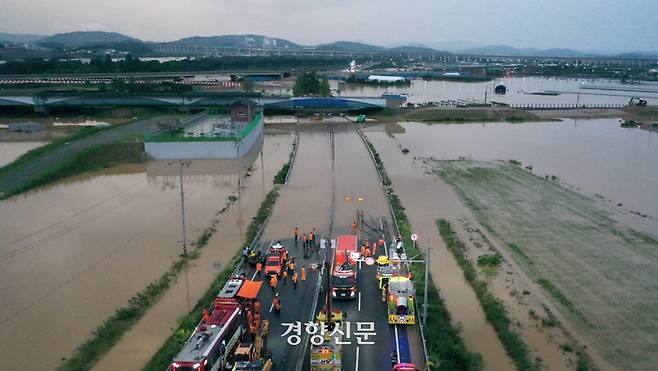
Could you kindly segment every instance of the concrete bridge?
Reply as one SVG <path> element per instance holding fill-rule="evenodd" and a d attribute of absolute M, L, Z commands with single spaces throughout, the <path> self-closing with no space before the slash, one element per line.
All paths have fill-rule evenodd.
<path fill-rule="evenodd" d="M 294 98 L 287 96 L 265 96 L 258 93 L 219 92 L 217 93 L 145 93 L 122 94 L 104 93 L 42 93 L 31 95 L 0 95 L 0 107 L 33 107 L 36 112 L 48 112 L 49 108 L 67 107 L 132 106 L 170 107 L 193 108 L 197 107 L 202 108 L 231 105 L 236 100 L 248 98 L 255 101 L 262 106 L 289 110 L 308 109 L 345 111 L 372 108 L 396 107 L 405 102 L 404 97 L 387 95 L 380 97 L 319 98 Z"/>

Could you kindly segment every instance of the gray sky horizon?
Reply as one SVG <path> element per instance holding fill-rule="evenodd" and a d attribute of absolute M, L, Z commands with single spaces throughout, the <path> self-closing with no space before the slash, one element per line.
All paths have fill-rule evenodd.
<path fill-rule="evenodd" d="M 98 30 L 118 32 L 147 41 L 170 41 L 185 37 L 248 33 L 284 38 L 296 43 L 310 45 L 345 40 L 388 46 L 417 43 L 435 47 L 447 42 L 460 41 L 465 45 L 509 45 L 521 48 L 568 48 L 585 51 L 619 52 L 630 51 L 658 52 L 658 28 L 654 17 L 658 12 L 658 1 L 650 0 L 533 0 L 418 0 L 409 3 L 390 0 L 333 0 L 326 2 L 307 0 L 108 0 L 3 0 L 0 15 L 0 32 L 40 34 Z"/>

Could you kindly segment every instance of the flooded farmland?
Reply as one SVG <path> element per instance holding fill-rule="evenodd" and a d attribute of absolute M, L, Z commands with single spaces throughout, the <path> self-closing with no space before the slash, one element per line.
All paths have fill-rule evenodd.
<path fill-rule="evenodd" d="M 179 189 L 175 170 L 163 163 L 148 163 L 141 165 L 119 166 L 106 172 L 80 176 L 0 202 L 0 293 L 5 299 L 0 309 L 2 325 L 1 337 L 14 340 L 1 347 L 0 369 L 12 369 L 27 358 L 31 359 L 34 369 L 52 369 L 78 345 L 88 338 L 91 331 L 131 297 L 157 278 L 177 259 L 181 251 Z M 263 158 L 258 153 L 244 158 L 243 167 L 254 166 L 247 183 L 248 201 L 234 203 L 232 219 L 225 222 L 238 236 L 205 248 L 214 251 L 212 259 L 197 263 L 215 274 L 222 265 L 221 259 L 227 260 L 236 252 L 246 217 L 257 208 L 274 174 L 288 158 L 293 136 L 287 132 L 280 135 L 264 135 Z M 237 195 L 237 164 L 233 162 L 194 161 L 184 175 L 188 233 L 188 239 L 194 241 L 225 205 L 229 195 Z M 199 280 L 199 285 L 188 285 L 192 295 L 207 288 Z M 184 290 L 176 298 L 183 305 L 182 314 L 186 311 Z"/>
<path fill-rule="evenodd" d="M 634 225 L 646 232 L 658 234 L 656 224 L 658 220 L 658 160 L 658 133 L 636 129 L 621 128 L 617 119 L 578 120 L 566 119 L 561 122 L 517 124 L 497 123 L 441 125 L 430 125 L 414 123 L 401 124 L 405 131 L 394 134 L 397 145 L 410 151 L 408 156 L 441 159 L 455 159 L 462 157 L 477 160 L 519 160 L 525 166 L 532 166 L 533 173 L 540 175 L 555 175 L 564 183 L 571 185 L 584 194 L 595 197 L 622 211 L 631 211 L 646 215 L 646 219 L 632 213 Z"/>
<path fill-rule="evenodd" d="M 589 105 L 598 104 L 627 104 L 631 97 L 642 97 L 652 104 L 658 104 L 658 90 L 655 84 L 649 86 L 646 91 L 637 91 L 615 90 L 619 88 L 643 90 L 644 85 L 622 85 L 618 80 L 600 79 L 588 79 L 553 77 L 512 77 L 508 78 L 498 78 L 492 81 L 483 82 L 429 81 L 418 79 L 413 80 L 410 86 L 392 87 L 385 87 L 350 84 L 344 84 L 336 85 L 341 96 L 379 96 L 385 93 L 407 95 L 408 102 L 413 103 L 437 102 L 444 100 L 464 100 L 481 102 L 485 100 L 485 94 L 488 102 L 494 101 L 509 104 L 585 104 Z M 503 95 L 495 94 L 494 89 L 499 83 L 507 87 L 507 94 Z"/>
<path fill-rule="evenodd" d="M 380 153 L 396 191 L 400 196 L 415 232 L 427 238 L 430 246 L 443 246 L 433 223 L 438 216 L 460 225 L 460 233 L 472 250 L 469 254 L 477 257 L 479 245 L 471 243 L 479 227 L 471 225 L 474 217 L 451 186 L 436 178 L 426 164 L 417 158 L 492 160 L 516 159 L 525 165 L 532 165 L 532 173 L 556 175 L 565 185 L 565 195 L 574 190 L 590 197 L 586 209 L 598 210 L 593 218 L 599 224 L 611 217 L 622 223 L 614 227 L 624 231 L 629 226 L 637 231 L 655 234 L 658 228 L 653 212 L 656 208 L 658 188 L 658 165 L 655 160 L 658 150 L 655 133 L 620 128 L 618 120 L 566 120 L 562 122 L 524 124 L 520 125 L 493 123 L 475 124 L 439 125 L 407 123 L 372 126 L 364 130 Z M 522 326 L 520 330 L 524 339 L 549 369 L 559 370 L 573 367 L 575 358 L 559 349 L 568 336 L 556 329 L 546 329 L 528 314 L 530 308 L 543 314 L 542 304 L 547 300 L 544 293 L 533 289 L 534 283 L 520 269 L 510 262 L 505 268 L 506 273 L 490 279 L 491 289 L 502 300 Z M 609 362 L 619 365 L 642 364 L 640 353 L 648 350 L 644 347 L 617 349 L 621 345 L 597 340 L 610 338 L 578 326 L 579 334 L 566 322 L 563 326 L 583 345 L 588 345 L 588 353 L 600 367 L 613 369 Z M 524 216 L 513 219 L 513 206 L 543 200 L 550 203 L 551 197 L 540 198 L 536 195 L 523 199 L 520 194 L 505 201 L 512 209 L 497 213 L 494 230 L 502 230 L 507 237 L 501 240 L 495 235 L 494 241 L 483 241 L 484 246 L 492 245 L 499 249 L 511 240 L 511 234 L 539 251 L 556 238 L 548 236 L 532 238 L 544 228 L 537 225 L 520 234 L 509 233 Z M 626 242 L 615 243 L 615 238 L 602 233 L 597 248 L 607 246 L 612 249 L 585 270 L 590 271 L 604 270 L 606 276 L 622 274 L 607 257 L 622 253 Z M 463 315 L 456 309 L 464 295 L 450 296 L 450 284 L 461 272 L 449 273 L 444 267 L 433 272 L 456 320 L 460 321 Z M 602 316 L 626 313 L 634 318 L 649 320 L 640 309 L 623 308 L 616 311 L 586 312 L 589 318 L 600 320 Z M 552 273 L 547 273 L 581 306 L 580 277 L 573 276 L 571 281 L 575 286 L 566 285 Z M 550 260 L 551 272 L 562 265 L 564 277 L 570 272 L 583 272 L 584 268 L 568 268 L 569 264 L 582 263 L 587 260 L 582 256 L 577 259 Z M 638 251 L 619 261 L 622 267 L 627 268 L 629 258 L 642 273 L 651 259 L 635 257 Z M 453 256 L 434 249 L 432 268 L 451 260 Z M 614 284 L 647 287 L 646 277 L 634 277 Z M 641 301 L 654 302 L 653 294 L 646 293 L 625 302 L 643 307 Z M 508 186 L 484 184 L 482 191 L 509 193 Z M 463 334 L 466 342 L 479 342 L 478 337 L 465 323 Z M 488 210 L 496 203 L 489 199 L 475 204 L 481 210 Z M 574 241 L 562 241 L 562 247 L 583 242 L 579 233 Z M 617 356 L 609 358 L 607 351 L 614 348 Z M 516 297 L 517 293 L 525 290 L 532 294 Z M 591 299 L 603 306 L 607 299 Z M 611 264 L 608 268 L 601 268 L 603 260 Z M 468 189 L 465 194 L 475 196 L 474 189 Z M 570 216 L 563 216 L 573 223 L 577 220 Z M 556 227 L 552 233 L 561 236 Z M 526 186 L 529 192 L 537 188 Z M 609 292 L 605 288 L 595 292 Z M 403 155 L 404 148 L 411 152 Z M 636 232 L 630 231 L 630 235 L 637 236 Z M 528 174 L 528 169 L 518 169 Z"/>

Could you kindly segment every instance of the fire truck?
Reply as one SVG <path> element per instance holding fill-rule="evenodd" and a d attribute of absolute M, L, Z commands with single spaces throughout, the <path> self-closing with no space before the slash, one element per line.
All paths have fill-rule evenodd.
<path fill-rule="evenodd" d="M 338 299 L 351 299 L 356 296 L 357 288 L 356 273 L 355 264 L 359 258 L 359 254 L 357 250 L 357 236 L 353 235 L 345 235 L 337 237 L 337 245 L 335 251 L 334 267 L 331 278 L 331 289 L 332 297 Z"/>
<path fill-rule="evenodd" d="M 226 366 L 228 359 L 236 348 L 245 329 L 242 323 L 242 312 L 241 305 L 236 298 L 223 298 L 218 296 L 215 300 L 214 308 L 207 318 L 197 326 L 180 351 L 170 364 L 169 371 L 205 371 L 222 369 Z"/>

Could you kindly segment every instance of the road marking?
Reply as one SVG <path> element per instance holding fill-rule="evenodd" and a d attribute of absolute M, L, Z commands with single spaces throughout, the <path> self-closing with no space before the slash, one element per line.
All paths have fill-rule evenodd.
<path fill-rule="evenodd" d="M 272 303 L 270 308 L 269 311 L 271 313 L 273 309 L 273 303 Z"/>
<path fill-rule="evenodd" d="M 357 345 L 356 352 L 356 356 L 355 371 L 358 371 L 359 367 L 359 353 L 360 349 Z"/>
<path fill-rule="evenodd" d="M 361 292 L 359 292 L 358 295 L 358 311 L 361 311 Z M 358 347 L 357 348 L 358 350 Z"/>
<path fill-rule="evenodd" d="M 400 352 L 399 345 L 398 334 L 397 325 L 394 325 L 395 333 L 396 350 L 397 356 L 397 362 L 400 358 Z"/>

